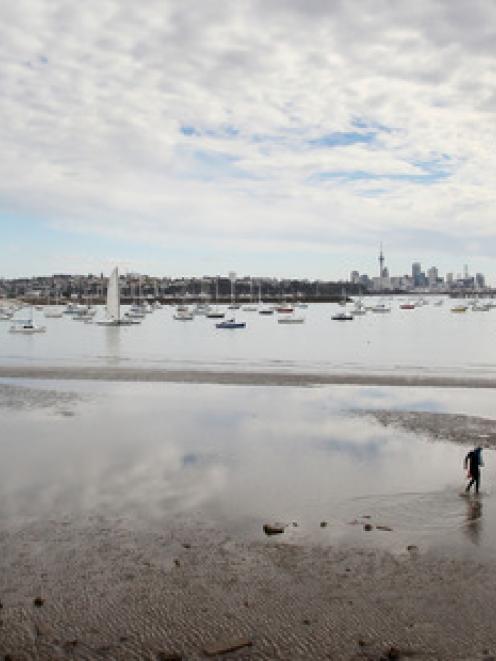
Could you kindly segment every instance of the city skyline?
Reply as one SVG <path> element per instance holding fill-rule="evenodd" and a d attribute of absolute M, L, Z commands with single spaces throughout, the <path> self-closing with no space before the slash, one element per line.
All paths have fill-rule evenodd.
<path fill-rule="evenodd" d="M 491 74 L 496 48 L 492 27 L 496 22 L 496 7 L 481 0 L 473 2 L 377 2 L 373 7 L 316 0 L 209 2 L 151 0 L 141 5 L 127 0 L 79 3 L 21 1 L 0 7 L 0 61 L 3 69 L 0 90 L 0 273 L 8 278 L 33 273 L 109 271 L 113 263 L 137 272 L 181 274 L 236 271 L 271 276 L 346 279 L 353 268 L 374 273 L 377 246 L 382 239 L 392 273 L 413 261 L 435 265 L 443 272 L 456 271 L 465 264 L 496 282 L 496 226 L 494 222 L 496 161 L 494 155 L 496 84 Z"/>

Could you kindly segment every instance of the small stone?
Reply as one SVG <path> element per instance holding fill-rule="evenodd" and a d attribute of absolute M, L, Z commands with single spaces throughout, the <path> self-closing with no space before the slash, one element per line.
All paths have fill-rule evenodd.
<path fill-rule="evenodd" d="M 183 548 L 187 549 L 191 549 L 191 544 L 189 543 L 184 543 L 182 544 Z"/>
<path fill-rule="evenodd" d="M 361 647 L 365 647 L 367 644 L 364 640 L 360 639 L 358 641 L 358 645 Z"/>
<path fill-rule="evenodd" d="M 292 524 L 293 527 L 298 527 L 298 523 L 295 521 L 293 521 Z"/>
<path fill-rule="evenodd" d="M 389 661 L 396 661 L 400 659 L 400 651 L 397 647 L 392 646 L 387 650 L 386 650 L 384 654 L 386 659 Z"/>
<path fill-rule="evenodd" d="M 369 531 L 373 530 L 373 526 L 369 523 L 365 523 L 363 527 L 364 532 L 365 531 Z"/>
<path fill-rule="evenodd" d="M 263 532 L 267 535 L 271 535 L 280 534 L 284 533 L 284 526 L 277 524 L 272 525 L 270 524 L 264 524 L 263 527 Z"/>
<path fill-rule="evenodd" d="M 33 602 L 35 607 L 39 607 L 43 606 L 44 602 L 44 599 L 40 597 L 36 597 Z"/>
<path fill-rule="evenodd" d="M 407 550 L 411 552 L 415 552 L 418 551 L 418 547 L 415 545 L 408 545 L 407 548 Z"/>
<path fill-rule="evenodd" d="M 311 623 L 309 619 L 304 619 L 303 622 L 303 624 L 308 626 L 308 625 L 312 624 Z"/>
<path fill-rule="evenodd" d="M 182 654 L 181 654 L 174 652 L 158 652 L 156 656 L 156 661 L 182 661 L 183 658 Z"/>
<path fill-rule="evenodd" d="M 3 607 L 3 604 L 1 600 L 0 601 L 0 609 L 4 608 Z"/>
<path fill-rule="evenodd" d="M 393 531 L 393 529 L 388 526 L 382 525 L 376 525 L 376 529 L 378 530 L 385 531 Z"/>
<path fill-rule="evenodd" d="M 179 559 L 175 559 L 174 562 L 175 566 L 179 567 L 180 565 L 181 564 Z"/>
<path fill-rule="evenodd" d="M 322 528 L 328 527 L 326 526 L 328 525 L 326 521 L 321 521 L 320 526 Z"/>
<path fill-rule="evenodd" d="M 225 641 L 217 642 L 209 644 L 204 647 L 203 651 L 206 656 L 214 656 L 227 653 L 236 651 L 245 647 L 251 646 L 253 641 L 243 638 L 229 641 Z"/>
<path fill-rule="evenodd" d="M 362 515 L 362 518 L 365 519 L 371 519 L 371 515 Z"/>

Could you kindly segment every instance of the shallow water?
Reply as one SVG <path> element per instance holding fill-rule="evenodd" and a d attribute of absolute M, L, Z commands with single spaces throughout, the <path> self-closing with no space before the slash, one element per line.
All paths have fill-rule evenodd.
<path fill-rule="evenodd" d="M 15 529 L 33 521 L 82 519 L 97 516 L 122 521 L 131 528 L 164 528 L 180 521 L 192 526 L 208 523 L 243 538 L 260 539 L 263 522 L 298 523 L 288 527 L 284 541 L 378 545 L 400 552 L 408 543 L 463 554 L 492 552 L 496 546 L 496 498 L 491 487 L 496 477 L 495 451 L 485 450 L 486 467 L 483 471 L 483 495 L 478 501 L 459 497 L 465 481 L 461 463 L 468 448 L 381 425 L 371 418 L 353 415 L 353 409 L 389 409 L 464 413 L 491 417 L 491 391 L 341 387 L 295 388 L 84 382 L 4 382 L 0 387 L 2 422 L 0 476 L 0 521 L 4 529 Z M 364 532 L 362 524 L 390 526 L 393 530 Z"/>
<path fill-rule="evenodd" d="M 247 328 L 233 331 L 216 329 L 215 320 L 197 316 L 192 322 L 174 321 L 172 308 L 164 308 L 148 315 L 140 326 L 111 328 L 74 321 L 66 316 L 61 319 L 44 319 L 42 312 L 35 312 L 36 321 L 47 326 L 47 333 L 30 336 L 8 333 L 10 322 L 0 322 L 0 365 L 72 366 L 77 365 L 120 366 L 173 369 L 264 370 L 326 372 L 363 372 L 449 375 L 496 376 L 496 363 L 493 350 L 496 310 L 455 314 L 450 312 L 451 302 L 447 298 L 443 306 L 428 305 L 411 311 L 399 309 L 400 300 L 391 301 L 391 314 L 375 314 L 371 312 L 350 322 L 333 322 L 330 317 L 340 307 L 335 304 L 312 305 L 298 312 L 306 317 L 305 324 L 281 325 L 277 323 L 277 314 L 265 318 L 255 312 L 237 311 L 236 318 L 247 322 Z"/>

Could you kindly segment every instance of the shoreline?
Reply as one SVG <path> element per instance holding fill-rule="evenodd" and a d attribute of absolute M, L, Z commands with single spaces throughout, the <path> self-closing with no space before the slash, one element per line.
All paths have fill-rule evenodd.
<path fill-rule="evenodd" d="M 492 389 L 496 388 L 496 377 L 433 375 L 384 374 L 366 373 L 327 373 L 260 371 L 197 370 L 185 369 L 176 370 L 170 369 L 149 369 L 137 367 L 126 368 L 87 366 L 7 366 L 0 366 L 0 378 L 52 380 L 84 380 L 130 382 L 156 382 L 231 385 L 280 386 L 352 385 L 375 386 L 466 388 L 481 388 Z"/>
<path fill-rule="evenodd" d="M 84 521 L 65 520 L 34 523 L 0 540 L 0 589 L 2 626 L 0 653 L 14 659 L 134 659 L 192 661 L 212 656 L 218 659 L 275 659 L 356 660 L 405 659 L 417 656 L 427 660 L 492 659 L 496 648 L 496 634 L 492 625 L 496 583 L 493 561 L 455 560 L 409 546 L 400 555 L 365 547 L 303 546 L 269 538 L 247 543 L 216 529 L 166 526 L 162 530 L 135 531 L 124 522 L 95 517 Z M 227 651 L 239 641 L 247 643 L 238 653 Z"/>

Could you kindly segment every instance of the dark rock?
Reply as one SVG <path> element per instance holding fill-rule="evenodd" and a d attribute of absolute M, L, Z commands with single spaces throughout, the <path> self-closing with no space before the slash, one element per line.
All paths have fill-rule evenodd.
<path fill-rule="evenodd" d="M 187 549 L 191 549 L 191 544 L 189 543 L 184 543 L 182 544 L 183 548 Z"/>
<path fill-rule="evenodd" d="M 373 526 L 369 523 L 365 523 L 363 527 L 364 531 L 369 531 L 373 530 Z"/>
<path fill-rule="evenodd" d="M 392 531 L 393 529 L 388 526 L 382 525 L 376 525 L 376 529 L 378 530 L 385 531 Z"/>
<path fill-rule="evenodd" d="M 292 524 L 293 527 L 298 527 L 298 523 L 295 521 L 293 521 Z"/>
<path fill-rule="evenodd" d="M 179 559 L 175 559 L 174 562 L 174 563 L 178 568 L 180 565 L 181 564 Z"/>
<path fill-rule="evenodd" d="M 359 638 L 358 643 L 359 647 L 365 647 L 367 644 L 364 640 L 360 639 Z"/>
<path fill-rule="evenodd" d="M 181 654 L 174 652 L 158 652 L 156 655 L 156 661 L 182 661 L 183 657 L 182 654 Z"/>
<path fill-rule="evenodd" d="M 216 642 L 206 645 L 203 650 L 203 651 L 206 656 L 214 656 L 227 653 L 236 651 L 245 647 L 248 647 L 252 645 L 252 641 L 243 638 L 226 641 Z"/>
<path fill-rule="evenodd" d="M 418 547 L 415 545 L 408 545 L 407 548 L 408 551 L 414 552 L 418 551 Z"/>
<path fill-rule="evenodd" d="M 370 519 L 372 518 L 371 515 L 362 515 L 362 518 L 365 519 Z"/>
<path fill-rule="evenodd" d="M 310 626 L 311 622 L 309 619 L 304 619 L 303 622 L 303 624 L 308 626 L 309 624 Z"/>
<path fill-rule="evenodd" d="M 40 597 L 36 597 L 33 602 L 35 607 L 39 607 L 43 606 L 44 602 L 44 599 Z"/>
<path fill-rule="evenodd" d="M 3 604 L 1 600 L 0 601 L 0 609 L 4 608 L 3 607 Z"/>
<path fill-rule="evenodd" d="M 285 526 L 278 524 L 270 525 L 272 524 L 264 524 L 263 527 L 263 532 L 267 535 L 281 534 L 284 533 Z"/>
<path fill-rule="evenodd" d="M 400 659 L 401 655 L 401 654 L 399 649 L 393 646 L 391 646 L 385 651 L 383 655 L 385 660 L 392 661 L 396 661 Z"/>
<path fill-rule="evenodd" d="M 327 527 L 328 523 L 326 521 L 322 521 L 320 524 L 320 527 L 323 528 Z"/>

